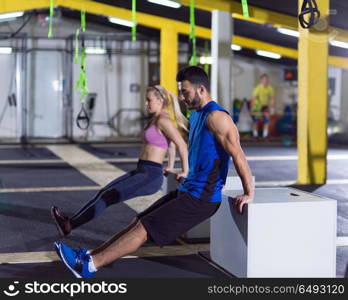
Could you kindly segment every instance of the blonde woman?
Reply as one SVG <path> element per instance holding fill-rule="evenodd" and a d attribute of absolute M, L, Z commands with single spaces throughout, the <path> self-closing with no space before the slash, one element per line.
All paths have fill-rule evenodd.
<path fill-rule="evenodd" d="M 59 232 L 63 236 L 68 235 L 72 230 L 86 223 L 100 215 L 108 206 L 128 200 L 135 197 L 149 195 L 156 192 L 161 188 L 163 180 L 163 172 L 162 165 L 167 152 L 169 152 L 169 161 L 166 171 L 174 167 L 175 153 L 175 147 L 178 148 L 182 166 L 182 170 L 177 175 L 178 180 L 187 176 L 188 172 L 188 158 L 187 145 L 178 129 L 179 128 L 183 131 L 187 131 L 187 120 L 181 112 L 177 98 L 163 87 L 159 85 L 147 87 L 145 105 L 148 113 L 152 116 L 143 133 L 143 148 L 140 154 L 137 168 L 114 180 L 103 188 L 84 206 L 70 218 L 62 214 L 60 210 L 54 206 L 51 209 L 51 213 Z M 169 112 L 172 112 L 175 117 L 176 124 L 171 120 Z M 168 149 L 172 143 L 171 150 Z"/>

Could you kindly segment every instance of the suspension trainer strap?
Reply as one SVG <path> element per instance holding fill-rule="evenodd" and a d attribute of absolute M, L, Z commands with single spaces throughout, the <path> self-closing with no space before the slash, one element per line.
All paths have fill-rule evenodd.
<path fill-rule="evenodd" d="M 242 1 L 243 17 L 245 18 L 249 18 L 249 13 L 248 4 L 247 0 L 242 0 Z"/>
<path fill-rule="evenodd" d="M 86 16 L 85 11 L 81 11 L 81 23 L 80 28 L 76 30 L 75 41 L 75 52 L 74 63 L 78 63 L 79 54 L 80 56 L 80 74 L 75 86 L 79 91 L 80 94 L 81 108 L 76 120 L 76 123 L 79 128 L 84 130 L 88 128 L 90 121 L 88 113 L 85 107 L 86 96 L 88 95 L 87 81 L 86 70 L 86 54 L 85 39 L 83 35 L 81 38 L 81 49 L 80 53 L 79 52 L 79 39 L 80 31 L 85 32 L 86 30 Z"/>
<path fill-rule="evenodd" d="M 53 21 L 54 5 L 54 0 L 50 0 L 49 18 L 49 25 L 48 38 L 52 38 L 53 36 Z"/>
<path fill-rule="evenodd" d="M 132 29 L 132 42 L 135 42 L 136 40 L 136 31 L 137 27 L 136 12 L 136 0 L 132 0 L 132 24 L 133 22 Z"/>

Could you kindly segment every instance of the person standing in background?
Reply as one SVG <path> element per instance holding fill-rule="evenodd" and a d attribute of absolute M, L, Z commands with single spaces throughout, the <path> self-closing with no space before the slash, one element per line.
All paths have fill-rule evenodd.
<path fill-rule="evenodd" d="M 269 80 L 269 76 L 266 74 L 262 74 L 260 77 L 260 82 L 255 88 L 253 92 L 251 107 L 251 111 L 253 122 L 253 136 L 258 138 L 258 124 L 261 119 L 263 122 L 263 132 L 262 136 L 265 138 L 268 137 L 269 131 L 270 115 L 273 115 L 275 110 L 275 97 L 274 88 L 270 85 Z"/>

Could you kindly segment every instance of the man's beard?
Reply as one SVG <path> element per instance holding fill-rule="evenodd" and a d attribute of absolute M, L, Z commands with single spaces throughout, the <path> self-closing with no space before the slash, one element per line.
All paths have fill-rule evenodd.
<path fill-rule="evenodd" d="M 196 110 L 199 109 L 201 100 L 199 97 L 197 92 L 195 92 L 195 95 L 193 99 L 188 103 L 187 104 L 188 109 L 192 110 Z"/>

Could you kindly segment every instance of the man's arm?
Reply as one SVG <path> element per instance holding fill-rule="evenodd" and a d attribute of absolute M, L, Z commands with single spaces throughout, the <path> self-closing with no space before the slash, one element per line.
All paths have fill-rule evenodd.
<path fill-rule="evenodd" d="M 269 100 L 270 113 L 272 116 L 275 112 L 275 92 L 273 87 L 271 85 L 270 102 Z"/>
<path fill-rule="evenodd" d="M 252 108 L 255 104 L 257 99 L 258 93 L 258 87 L 259 86 L 255 87 L 252 93 L 251 102 L 251 106 Z"/>
<path fill-rule="evenodd" d="M 175 161 L 176 151 L 176 147 L 175 143 L 171 141 L 169 145 L 168 152 L 168 164 L 166 168 L 165 169 L 166 171 L 170 171 L 174 169 Z"/>
<path fill-rule="evenodd" d="M 241 214 L 243 205 L 252 201 L 254 196 L 254 186 L 252 178 L 252 174 L 245 156 L 240 144 L 239 135 L 238 131 L 231 118 L 229 115 L 222 111 L 214 111 L 208 116 L 207 121 L 207 125 L 209 129 L 215 137 L 219 143 L 223 146 L 224 150 L 232 157 L 236 170 L 238 174 L 241 179 L 244 191 L 244 195 L 236 197 L 236 208 Z"/>

